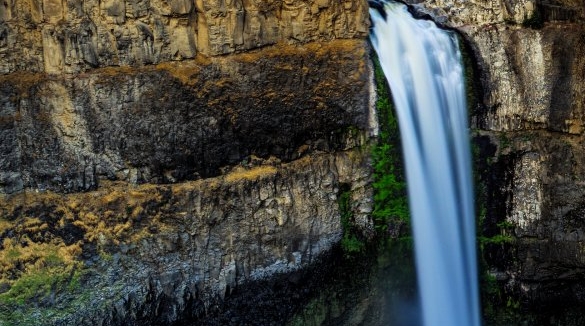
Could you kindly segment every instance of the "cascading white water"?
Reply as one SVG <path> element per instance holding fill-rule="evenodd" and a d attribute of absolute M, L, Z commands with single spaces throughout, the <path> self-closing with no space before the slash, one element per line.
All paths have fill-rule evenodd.
<path fill-rule="evenodd" d="M 390 86 L 398 117 L 404 155 L 409 199 L 413 228 L 417 271 L 424 326 L 480 326 L 476 256 L 475 229 L 469 141 L 463 71 L 456 37 L 453 33 L 440 29 L 431 21 L 413 19 L 404 4 L 392 3 L 381 3 L 382 8 L 370 10 L 373 27 L 370 37 Z"/>

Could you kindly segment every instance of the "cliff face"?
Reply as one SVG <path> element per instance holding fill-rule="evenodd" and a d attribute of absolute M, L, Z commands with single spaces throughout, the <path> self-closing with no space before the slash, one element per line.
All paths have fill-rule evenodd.
<path fill-rule="evenodd" d="M 200 0 L 196 1 L 176 0 L 129 1 L 119 0 L 96 1 L 32 0 L 8 0 L 0 9 L 0 72 L 27 71 L 54 73 L 74 73 L 97 67 L 151 64 L 194 57 L 199 53 L 210 55 L 218 55 L 251 49 L 280 42 L 293 43 L 346 38 L 363 37 L 367 32 L 368 14 L 366 1 L 346 0 L 342 1 L 322 0 L 301 1 L 297 0 Z"/>
<path fill-rule="evenodd" d="M 1 87 L 3 135 L 0 183 L 0 190 L 8 194 L 27 188 L 65 192 L 71 192 L 95 189 L 101 179 L 122 180 L 134 183 L 155 182 L 174 182 L 218 175 L 222 167 L 238 163 L 253 155 L 266 158 L 274 156 L 287 162 L 309 152 L 342 150 L 345 146 L 350 127 L 367 130 L 370 117 L 369 107 L 367 53 L 363 42 L 347 40 L 301 47 L 283 46 L 230 58 L 208 58 L 136 68 L 97 69 L 87 74 L 47 77 L 41 74 L 17 73 L 0 76 Z"/>
<path fill-rule="evenodd" d="M 351 191 L 353 217 L 365 233 L 371 232 L 368 154 L 362 147 L 377 130 L 371 107 L 371 73 L 365 39 L 368 26 L 366 1 L 295 0 L 251 1 L 101 1 L 7 0 L 0 7 L 0 293 L 2 319 L 12 324 L 114 324 L 163 323 L 200 318 L 246 284 L 307 267 L 338 242 L 342 232 L 337 199 L 342 188 Z M 487 245 L 499 255 L 486 257 L 495 276 L 530 303 L 582 302 L 585 234 L 584 163 L 585 5 L 579 0 L 536 1 L 524 0 L 483 1 L 411 0 L 415 10 L 460 31 L 473 57 L 477 86 L 472 121 L 476 136 L 486 207 L 482 219 L 485 236 L 503 235 L 506 242 Z"/>
<path fill-rule="evenodd" d="M 337 199 L 341 191 L 351 191 L 352 222 L 371 235 L 371 194 L 367 144 L 377 128 L 372 106 L 372 74 L 365 37 L 368 29 L 367 4 L 363 1 L 108 1 L 84 2 L 15 0 L 0 5 L 0 133 L 0 302 L 0 319 L 10 325 L 99 324 L 105 325 L 162 324 L 199 318 L 215 310 L 233 292 L 250 284 L 309 267 L 340 240 L 343 231 Z"/>
<path fill-rule="evenodd" d="M 459 30 L 470 47 L 474 57 L 478 85 L 481 91 L 476 94 L 477 100 L 472 116 L 479 156 L 486 206 L 482 214 L 484 234 L 489 237 L 501 235 L 507 240 L 503 243 L 488 243 L 487 247 L 493 254 L 487 257 L 493 273 L 513 291 L 520 294 L 523 301 L 539 304 L 558 305 L 582 301 L 584 291 L 582 287 L 584 266 L 583 245 L 585 227 L 583 211 L 585 204 L 582 185 L 585 180 L 583 165 L 585 157 L 583 132 L 585 100 L 585 5 L 579 1 L 480 1 L 425 1 L 414 5 L 417 9 Z"/>
<path fill-rule="evenodd" d="M 336 195 L 343 184 L 352 185 L 354 206 L 358 218 L 366 218 L 369 209 L 367 183 L 370 175 L 357 153 L 323 154 L 284 164 L 273 162 L 255 162 L 256 166 L 248 168 L 241 167 L 223 176 L 173 185 L 146 185 L 129 188 L 124 182 L 102 185 L 98 191 L 63 196 L 51 192 L 36 195 L 22 194 L 11 197 L 3 203 L 0 212 L 10 220 L 14 218 L 14 226 L 3 233 L 4 242 L 3 251 L 13 253 L 3 264 L 2 275 L 7 280 L 18 268 L 7 269 L 8 264 L 22 264 L 30 269 L 49 274 L 79 273 L 80 288 L 68 286 L 52 296 L 22 299 L 26 302 L 33 300 L 42 311 L 44 318 L 36 318 L 34 309 L 3 312 L 2 319 L 8 323 L 32 325 L 58 324 L 63 325 L 167 325 L 181 320 L 203 318 L 220 307 L 223 300 L 253 281 L 263 280 L 311 266 L 340 239 L 341 229 Z M 47 259 L 43 253 L 28 254 L 25 247 L 57 253 L 59 258 Z M 22 273 L 20 280 L 28 278 L 28 271 Z M 280 286 L 288 286 L 286 276 Z M 11 293 L 18 300 L 18 293 Z"/>

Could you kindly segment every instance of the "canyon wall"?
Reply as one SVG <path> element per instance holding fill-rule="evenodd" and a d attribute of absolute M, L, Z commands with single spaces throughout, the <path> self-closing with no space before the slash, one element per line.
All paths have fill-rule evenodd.
<path fill-rule="evenodd" d="M 486 259 L 494 277 L 530 305 L 553 307 L 583 301 L 584 287 L 585 194 L 583 187 L 585 180 L 584 160 L 585 86 L 585 5 L 582 1 L 568 0 L 530 1 L 526 0 L 482 1 L 468 1 L 431 0 L 427 1 L 411 1 L 420 15 L 428 14 L 438 21 L 458 30 L 469 47 L 468 54 L 475 63 L 476 91 L 472 99 L 472 126 L 475 130 L 480 194 L 482 233 L 488 237 Z"/>
<path fill-rule="evenodd" d="M 343 188 L 351 190 L 353 222 L 367 235 L 372 233 L 370 176 L 367 145 L 378 129 L 372 107 L 372 75 L 366 38 L 369 24 L 366 1 L 296 0 L 99 1 L 7 0 L 0 7 L 0 290 L 2 320 L 9 324 L 120 324 L 169 323 L 200 318 L 219 308 L 222 302 L 250 283 L 307 268 L 338 242 L 343 232 L 337 200 Z M 584 172 L 585 5 L 579 0 L 410 0 L 413 11 L 459 31 L 466 48 L 476 90 L 470 91 L 471 117 L 478 162 L 481 234 L 504 242 L 487 242 L 490 274 L 525 302 L 544 305 L 583 301 L 585 221 Z M 297 284 L 294 275 L 285 277 L 286 284 Z"/>
<path fill-rule="evenodd" d="M 220 308 L 235 292 L 242 294 L 250 283 L 273 279 L 297 286 L 295 273 L 311 267 L 340 242 L 343 231 L 338 197 L 349 190 L 352 222 L 368 237 L 373 231 L 368 144 L 378 131 L 373 107 L 372 72 L 366 40 L 369 22 L 366 1 L 293 0 L 245 1 L 63 1 L 9 0 L 0 5 L 0 278 L 0 323 L 10 325 L 108 325 L 167 324 L 204 318 Z"/>
<path fill-rule="evenodd" d="M 224 167 L 239 163 L 253 155 L 265 158 L 273 156 L 286 162 L 311 152 L 343 150 L 351 127 L 366 131 L 371 121 L 369 86 L 368 52 L 363 41 L 339 40 L 324 44 L 313 44 L 305 46 L 279 46 L 259 52 L 243 54 L 232 58 L 200 58 L 183 62 L 171 62 L 153 66 L 97 69 L 83 74 L 52 76 L 21 72 L 0 76 L 2 87 L 0 91 L 3 134 L 0 182 L 0 192 L 11 193 L 29 189 L 49 190 L 63 193 L 96 189 L 100 179 L 127 181 L 131 183 L 169 183 L 219 175 Z"/>
<path fill-rule="evenodd" d="M 7 0 L 0 8 L 0 72 L 27 71 L 54 73 L 74 73 L 102 66 L 133 66 L 193 58 L 199 53 L 207 55 L 219 55 L 243 51 L 278 43 L 321 41 L 343 38 L 361 38 L 368 33 L 368 7 L 366 1 L 346 0 L 341 1 L 323 0 L 302 1 L 298 0 L 196 0 L 156 0 L 132 1 L 118 0 L 98 1 L 36 0 Z"/>
<path fill-rule="evenodd" d="M 10 312 L 2 311 L 2 321 L 7 324 L 46 325 L 167 325 L 188 320 L 203 320 L 214 312 L 222 313 L 223 302 L 235 294 L 245 294 L 250 303 L 265 305 L 255 294 L 261 294 L 261 287 L 247 289 L 248 284 L 275 278 L 279 287 L 299 286 L 294 274 L 317 263 L 340 240 L 341 232 L 337 196 L 342 185 L 351 185 L 353 203 L 357 218 L 368 218 L 370 193 L 368 189 L 369 172 L 359 154 L 354 151 L 308 156 L 290 163 L 264 162 L 249 168 L 240 167 L 222 176 L 170 185 L 146 185 L 131 187 L 122 182 L 104 184 L 96 191 L 65 195 L 48 192 L 32 195 L 24 193 L 10 197 L 0 205 L 0 214 L 14 225 L 3 232 L 3 280 L 10 279 L 10 273 L 18 273 L 19 267 L 8 268 L 9 263 L 22 264 L 26 268 L 12 286 L 16 287 L 34 271 L 51 275 L 74 274 L 74 280 L 61 289 L 61 283 L 53 283 L 55 294 L 23 298 L 5 286 L 4 293 L 21 299 L 29 305 L 23 309 L 4 297 L 6 306 L 14 310 Z M 45 253 L 27 253 L 26 247 L 36 251 L 54 252 L 59 256 L 47 258 Z M 291 306 L 278 312 L 284 318 Z M 53 280 L 43 276 L 45 282 Z"/>

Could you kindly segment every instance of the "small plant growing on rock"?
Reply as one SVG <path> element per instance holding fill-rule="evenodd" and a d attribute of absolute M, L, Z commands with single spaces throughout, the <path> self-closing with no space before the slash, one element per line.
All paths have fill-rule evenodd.
<path fill-rule="evenodd" d="M 340 191 L 338 198 L 338 202 L 341 218 L 341 222 L 343 230 L 343 236 L 341 243 L 342 248 L 346 254 L 360 253 L 364 250 L 365 246 L 364 242 L 359 239 L 356 231 L 353 226 L 353 212 L 351 208 L 351 191 L 348 185 L 342 185 Z"/>
<path fill-rule="evenodd" d="M 380 232 L 388 233 L 389 228 L 399 229 L 398 233 L 401 233 L 402 225 L 409 225 L 410 221 L 406 191 L 406 186 L 401 165 L 401 153 L 398 123 L 391 100 L 391 95 L 382 70 L 378 61 L 374 59 L 375 76 L 378 98 L 376 102 L 376 106 L 380 127 L 380 133 L 378 143 L 374 146 L 372 151 L 374 200 L 374 210 L 372 214 L 376 228 Z M 397 236 L 403 236 L 403 234 L 397 234 Z"/>
<path fill-rule="evenodd" d="M 527 17 L 525 17 L 522 23 L 522 26 L 528 28 L 536 29 L 540 29 L 544 27 L 544 20 L 541 14 L 539 9 L 538 8 L 533 11 L 531 16 Z"/>

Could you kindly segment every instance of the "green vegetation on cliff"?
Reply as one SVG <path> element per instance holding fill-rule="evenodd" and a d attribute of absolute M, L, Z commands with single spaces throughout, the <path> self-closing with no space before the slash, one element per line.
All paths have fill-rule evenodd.
<path fill-rule="evenodd" d="M 372 52 L 371 56 L 373 64 L 377 98 L 376 103 L 376 110 L 379 126 L 379 133 L 378 138 L 374 144 L 370 146 L 373 172 L 374 206 L 372 216 L 377 234 L 381 239 L 392 238 L 405 238 L 409 236 L 410 221 L 405 181 L 403 171 L 398 122 L 391 97 L 390 89 L 376 55 Z M 341 246 L 346 254 L 363 253 L 366 247 L 365 241 L 360 231 L 356 229 L 353 222 L 354 218 L 351 203 L 351 190 L 348 185 L 342 184 L 338 194 L 338 202 L 344 234 L 341 241 Z"/>
<path fill-rule="evenodd" d="M 409 227 L 409 215 L 405 181 L 403 173 L 398 122 L 391 99 L 391 93 L 378 59 L 373 58 L 377 97 L 376 106 L 379 124 L 379 136 L 378 141 L 373 147 L 372 154 L 373 174 L 374 180 L 373 184 L 374 190 L 374 205 L 373 218 L 377 229 L 382 232 L 388 232 L 395 230 L 391 235 L 396 236 L 402 236 L 400 229 L 403 225 Z"/>
<path fill-rule="evenodd" d="M 354 217 L 351 208 L 351 192 L 348 184 L 341 184 L 340 191 L 338 198 L 338 202 L 342 227 L 344 231 L 343 237 L 341 241 L 342 250 L 347 254 L 352 254 L 362 252 L 365 247 L 365 242 L 361 239 L 359 231 L 355 229 L 353 221 Z"/>
<path fill-rule="evenodd" d="M 184 193 L 200 189 L 202 183 L 209 189 L 218 189 L 218 180 L 212 179 L 204 182 L 191 182 L 173 186 L 142 185 L 130 188 L 123 183 L 102 182 L 102 187 L 97 191 L 64 195 L 51 192 L 25 193 L 3 198 L 0 205 L 0 325 L 45 325 L 48 320 L 58 319 L 72 314 L 76 306 L 84 306 L 97 289 L 83 287 L 89 275 L 99 274 L 112 263 L 113 255 L 122 244 L 128 246 L 140 242 L 173 227 L 171 218 L 179 205 L 172 201 L 182 197 Z M 225 183 L 230 184 L 255 180 L 275 174 L 275 167 L 240 169 L 225 176 Z M 86 266 L 85 261 L 89 261 L 93 267 Z M 35 317 L 38 312 L 43 315 Z"/>
<path fill-rule="evenodd" d="M 525 27 L 535 29 L 540 29 L 544 27 L 544 20 L 541 13 L 539 8 L 538 7 L 532 12 L 531 16 L 526 16 L 522 22 L 522 26 Z"/>

